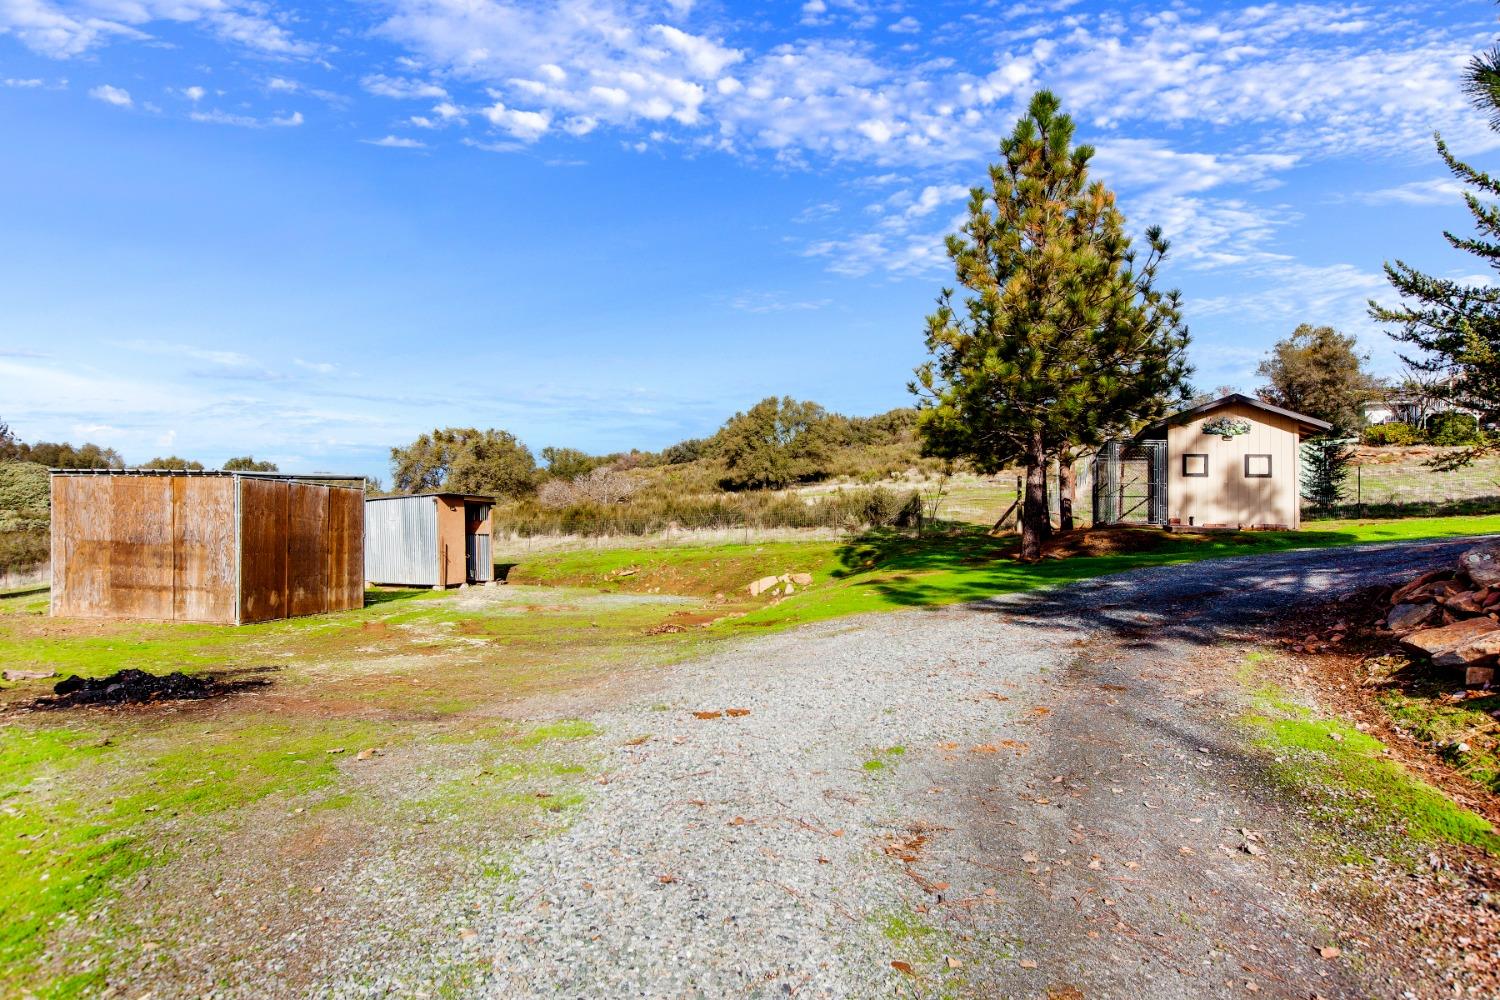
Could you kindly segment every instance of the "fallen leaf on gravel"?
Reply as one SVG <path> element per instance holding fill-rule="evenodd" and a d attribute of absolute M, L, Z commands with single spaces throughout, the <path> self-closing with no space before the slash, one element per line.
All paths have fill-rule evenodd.
<path fill-rule="evenodd" d="M 379 755 L 383 755 L 383 751 L 379 748 L 372 747 L 360 751 L 355 755 L 355 759 L 361 761 L 367 760 Z"/>
<path fill-rule="evenodd" d="M 1319 948 L 1319 955 L 1325 959 L 1334 959 L 1341 956 L 1341 950 L 1339 947 L 1330 945 Z"/>
<path fill-rule="evenodd" d="M 817 860 L 819 864 L 829 864 L 831 863 L 830 859 L 824 856 L 819 856 Z"/>
<path fill-rule="evenodd" d="M 894 960 L 890 962 L 891 967 L 909 976 L 915 977 L 916 974 L 911 964 L 907 962 L 899 960 Z"/>
<path fill-rule="evenodd" d="M 325 891 L 323 886 L 314 886 L 311 891 L 316 894 L 321 894 Z"/>
<path fill-rule="evenodd" d="M 958 959 L 952 956 L 947 956 L 946 963 L 950 969 L 956 969 L 961 967 L 963 963 Z"/>
<path fill-rule="evenodd" d="M 1264 854 L 1265 849 L 1257 844 L 1247 840 L 1240 846 L 1244 852 L 1253 856 L 1258 856 Z"/>
<path fill-rule="evenodd" d="M 638 746 L 642 745 L 650 740 L 651 736 L 648 734 L 632 738 L 632 739 L 625 741 L 624 746 Z"/>
<path fill-rule="evenodd" d="M 983 692 L 979 697 L 981 699 L 990 699 L 999 702 L 1004 702 L 1010 700 L 1009 697 L 998 692 Z"/>
<path fill-rule="evenodd" d="M 1088 863 L 1087 867 L 1092 870 L 1100 870 L 1102 867 L 1102 859 L 1097 855 L 1093 855 Z"/>
<path fill-rule="evenodd" d="M 1037 969 L 1037 964 L 1035 961 L 1027 959 L 1021 959 L 1018 963 L 1019 967 L 1026 969 Z"/>
<path fill-rule="evenodd" d="M 1186 846 L 1179 846 L 1179 853 L 1185 856 L 1190 856 L 1195 855 L 1196 852 L 1191 848 Z"/>
<path fill-rule="evenodd" d="M 691 713 L 696 719 L 705 720 L 717 719 L 723 717 L 723 711 L 695 711 Z"/>
<path fill-rule="evenodd" d="M 751 714 L 751 710 L 746 708 L 731 708 L 726 710 L 726 714 L 731 717 L 742 717 Z"/>
<path fill-rule="evenodd" d="M 1024 853 L 1020 856 L 1023 862 L 1033 864 L 1039 862 L 1039 857 L 1035 852 L 1029 851 Z"/>
<path fill-rule="evenodd" d="M 328 754 L 341 754 L 345 752 L 345 747 L 334 747 L 336 748 L 331 748 L 325 751 Z"/>
<path fill-rule="evenodd" d="M 728 824 L 732 826 L 743 826 L 747 822 L 743 816 L 735 816 Z"/>
<path fill-rule="evenodd" d="M 677 878 L 674 874 L 666 873 L 658 876 L 658 882 L 662 884 L 671 884 L 677 882 Z"/>
<path fill-rule="evenodd" d="M 475 940 L 478 936 L 478 932 L 471 928 L 462 928 L 459 932 L 460 939 L 466 942 Z"/>
<path fill-rule="evenodd" d="M 1120 692 L 1129 691 L 1128 687 L 1124 685 L 1106 683 L 1099 685 L 1104 690 Z"/>
<path fill-rule="evenodd" d="M 1051 713 L 1051 709 L 1046 706 L 1037 706 L 1031 710 L 1033 714 L 1039 717 L 1048 715 Z"/>
<path fill-rule="evenodd" d="M 991 754 L 999 752 L 999 748 L 993 744 L 982 744 L 974 746 L 971 750 L 972 753 L 981 754 Z"/>
<path fill-rule="evenodd" d="M 1136 870 L 1141 867 L 1140 863 L 1135 861 L 1122 862 L 1127 869 Z"/>

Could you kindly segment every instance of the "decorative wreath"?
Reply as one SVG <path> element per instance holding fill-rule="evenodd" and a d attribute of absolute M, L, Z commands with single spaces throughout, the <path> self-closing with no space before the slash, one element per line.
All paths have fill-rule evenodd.
<path fill-rule="evenodd" d="M 1220 417 L 1205 422 L 1202 426 L 1202 432 L 1207 435 L 1219 435 L 1225 440 L 1229 440 L 1233 437 L 1248 434 L 1252 427 L 1248 420 L 1230 417 Z"/>

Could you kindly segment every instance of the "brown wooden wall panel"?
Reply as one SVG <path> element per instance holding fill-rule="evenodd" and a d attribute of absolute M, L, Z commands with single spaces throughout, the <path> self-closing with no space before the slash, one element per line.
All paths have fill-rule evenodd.
<path fill-rule="evenodd" d="M 349 610 L 363 607 L 364 595 L 364 567 L 363 548 L 365 501 L 361 491 L 338 488 L 329 488 L 328 577 L 330 581 L 330 603 L 327 610 Z"/>
<path fill-rule="evenodd" d="M 245 478 L 239 480 L 240 532 L 240 621 L 245 624 L 287 617 L 287 549 L 290 484 L 280 481 Z"/>
<path fill-rule="evenodd" d="M 172 490 L 174 545 L 173 616 L 174 620 L 233 624 L 235 620 L 237 579 L 235 558 L 234 479 L 175 477 L 169 480 Z"/>
<path fill-rule="evenodd" d="M 328 567 L 329 507 L 328 487 L 294 483 L 289 486 L 288 508 L 289 516 L 287 543 L 287 615 L 294 616 L 318 614 L 332 607 Z"/>
<path fill-rule="evenodd" d="M 51 564 L 52 579 L 51 610 L 54 615 L 102 617 L 111 615 L 109 599 L 109 573 L 110 489 L 108 480 L 96 477 L 52 477 L 51 543 Z"/>
<path fill-rule="evenodd" d="M 464 500 L 438 496 L 437 501 L 439 585 L 444 586 L 463 584 L 467 578 L 467 569 Z"/>
<path fill-rule="evenodd" d="M 132 618 L 170 620 L 173 612 L 173 565 L 172 483 L 168 478 L 150 477 L 105 477 L 111 491 L 107 548 L 108 556 L 108 601 L 111 615 Z"/>

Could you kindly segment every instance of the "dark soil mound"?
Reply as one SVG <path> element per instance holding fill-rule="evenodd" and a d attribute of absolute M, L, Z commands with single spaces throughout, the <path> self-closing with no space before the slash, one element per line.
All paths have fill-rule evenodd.
<path fill-rule="evenodd" d="M 35 706 L 41 708 L 63 708 L 82 705 L 144 703 L 172 700 L 195 700 L 217 697 L 248 687 L 265 685 L 267 681 L 245 681 L 223 682 L 210 675 L 188 675 L 179 671 L 164 675 L 158 675 L 135 669 L 126 669 L 101 678 L 85 678 L 74 675 L 66 677 L 54 686 L 55 697 L 39 699 Z"/>
<path fill-rule="evenodd" d="M 1043 558 L 1059 558 L 1103 556 L 1153 551 L 1175 543 L 1176 538 L 1160 528 L 1112 527 L 1076 530 L 1058 535 L 1043 545 Z"/>

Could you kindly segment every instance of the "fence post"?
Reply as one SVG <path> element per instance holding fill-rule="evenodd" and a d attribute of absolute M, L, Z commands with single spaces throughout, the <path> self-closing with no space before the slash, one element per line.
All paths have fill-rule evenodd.
<path fill-rule="evenodd" d="M 1362 465 L 1356 465 L 1357 495 L 1357 518 L 1363 518 L 1362 490 Z"/>

